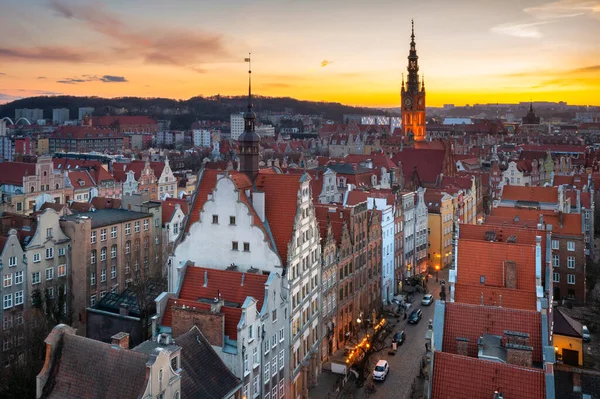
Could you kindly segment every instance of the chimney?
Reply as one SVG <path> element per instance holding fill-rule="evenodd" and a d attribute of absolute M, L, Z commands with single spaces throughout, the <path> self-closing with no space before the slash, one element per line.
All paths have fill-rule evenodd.
<path fill-rule="evenodd" d="M 576 190 L 576 203 L 577 213 L 581 213 L 581 190 L 577 189 L 579 190 Z"/>
<path fill-rule="evenodd" d="M 208 283 L 208 273 L 206 269 L 204 272 L 204 282 L 203 287 L 207 287 Z"/>
<path fill-rule="evenodd" d="M 506 362 L 510 364 L 528 367 L 531 367 L 532 363 L 532 346 L 529 346 L 530 337 L 529 334 L 515 331 L 505 330 L 504 333 L 506 356 Z"/>
<path fill-rule="evenodd" d="M 513 261 L 506 261 L 504 262 L 505 274 L 505 287 L 508 288 L 516 289 L 517 287 L 517 278 L 516 263 Z"/>
<path fill-rule="evenodd" d="M 224 301 L 220 298 L 220 294 L 219 297 L 215 299 L 213 303 L 211 303 L 211 307 L 210 311 L 212 314 L 216 314 L 221 312 L 221 308 L 224 304 Z"/>
<path fill-rule="evenodd" d="M 130 335 L 127 333 L 123 332 L 119 332 L 111 337 L 111 344 L 116 347 L 119 347 L 123 349 L 129 349 L 129 343 Z"/>
<path fill-rule="evenodd" d="M 244 286 L 245 277 L 245 273 L 242 273 L 241 280 L 241 286 Z"/>
<path fill-rule="evenodd" d="M 559 224 L 562 229 L 564 222 L 564 213 L 561 211 L 558 212 Z"/>
<path fill-rule="evenodd" d="M 469 356 L 468 352 L 469 340 L 468 338 L 458 337 L 456 339 L 456 354 L 464 356 Z"/>

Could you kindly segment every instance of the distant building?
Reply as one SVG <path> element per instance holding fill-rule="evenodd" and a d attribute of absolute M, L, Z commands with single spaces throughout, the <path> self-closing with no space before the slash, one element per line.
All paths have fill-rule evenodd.
<path fill-rule="evenodd" d="M 113 129 L 121 133 L 156 133 L 159 129 L 159 125 L 157 121 L 147 116 L 99 116 L 92 118 L 92 124 L 94 127 L 109 128 Z"/>
<path fill-rule="evenodd" d="M 78 120 L 82 121 L 85 117 L 87 115 L 92 115 L 94 111 L 94 108 L 92 107 L 79 107 L 78 112 Z"/>
<path fill-rule="evenodd" d="M 51 153 L 63 151 L 70 152 L 97 152 L 117 154 L 122 152 L 124 147 L 124 135 L 121 133 L 117 133 L 110 129 L 100 129 L 89 126 L 64 126 L 54 132 L 49 138 L 49 150 Z"/>
<path fill-rule="evenodd" d="M 244 132 L 244 118 L 243 113 L 235 113 L 230 115 L 230 123 L 231 137 L 230 135 L 231 140 L 237 140 L 240 135 Z"/>
<path fill-rule="evenodd" d="M 16 109 L 15 112 L 15 122 L 16 124 L 18 120 L 22 118 L 26 119 L 31 123 L 35 123 L 39 120 L 43 119 L 43 110 L 41 109 L 31 109 L 25 108 L 23 109 Z"/>
<path fill-rule="evenodd" d="M 6 121 L 1 119 L 0 124 L 0 162 L 5 162 L 9 161 L 9 162 L 14 160 L 14 145 L 10 139 L 11 138 L 7 136 Z"/>
<path fill-rule="evenodd" d="M 193 145 L 196 147 L 210 147 L 211 145 L 211 131 L 204 129 L 194 129 L 193 132 Z"/>
<path fill-rule="evenodd" d="M 65 108 L 61 108 L 59 109 L 53 109 L 53 113 L 52 122 L 53 124 L 60 125 L 64 123 L 65 121 L 69 120 L 69 109 Z"/>
<path fill-rule="evenodd" d="M 255 132 L 262 138 L 263 137 L 271 137 L 275 136 L 275 129 L 273 126 L 269 125 L 262 125 L 255 128 Z"/>

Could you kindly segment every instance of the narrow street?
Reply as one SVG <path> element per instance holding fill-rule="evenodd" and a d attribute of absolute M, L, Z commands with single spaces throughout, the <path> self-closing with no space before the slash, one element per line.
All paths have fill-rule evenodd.
<path fill-rule="evenodd" d="M 421 306 L 422 293 L 415 293 L 413 305 L 410 311 L 421 308 L 423 316 L 420 322 L 415 325 L 408 324 L 406 320 L 398 319 L 394 332 L 405 330 L 406 336 L 406 340 L 403 345 L 399 346 L 395 356 L 388 355 L 387 351 L 384 351 L 379 354 L 379 358 L 387 360 L 390 366 L 390 372 L 386 380 L 382 382 L 375 382 L 376 392 L 370 395 L 369 398 L 387 398 L 408 399 L 410 396 L 412 383 L 416 376 L 418 375 L 422 357 L 426 354 L 425 341 L 425 336 L 429 320 L 434 318 L 434 305 L 428 306 Z M 435 282 L 435 275 L 429 280 L 428 287 L 430 292 L 437 301 L 439 298 L 440 284 Z M 447 281 L 448 270 L 444 270 L 439 273 L 439 280 L 444 279 Z M 365 397 L 365 394 L 360 394 L 354 397 L 360 398 Z"/>

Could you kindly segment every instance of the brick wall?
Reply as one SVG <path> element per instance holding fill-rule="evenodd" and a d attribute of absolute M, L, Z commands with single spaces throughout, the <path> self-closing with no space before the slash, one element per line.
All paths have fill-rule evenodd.
<path fill-rule="evenodd" d="M 184 309 L 180 307 L 173 306 L 172 311 L 172 336 L 175 338 L 189 331 L 195 325 L 198 327 L 211 345 L 222 347 L 224 338 L 224 313 L 212 314 L 206 311 L 189 309 L 189 308 Z"/>
<path fill-rule="evenodd" d="M 469 339 L 467 338 L 457 337 L 456 340 L 456 354 L 464 356 L 469 356 Z"/>
<path fill-rule="evenodd" d="M 506 344 L 506 363 L 520 366 L 531 367 L 532 365 L 532 347 L 528 346 L 519 345 L 513 344 Z"/>
<path fill-rule="evenodd" d="M 506 261 L 504 265 L 505 269 L 505 287 L 508 288 L 516 289 L 517 287 L 517 278 L 516 263 L 512 261 Z"/>

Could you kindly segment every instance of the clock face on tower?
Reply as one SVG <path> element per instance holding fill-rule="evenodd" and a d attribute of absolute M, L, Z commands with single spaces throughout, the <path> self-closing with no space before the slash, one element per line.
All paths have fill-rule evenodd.
<path fill-rule="evenodd" d="M 406 98 L 404 101 L 404 105 L 407 107 L 411 107 L 412 103 L 412 99 L 410 98 Z"/>

